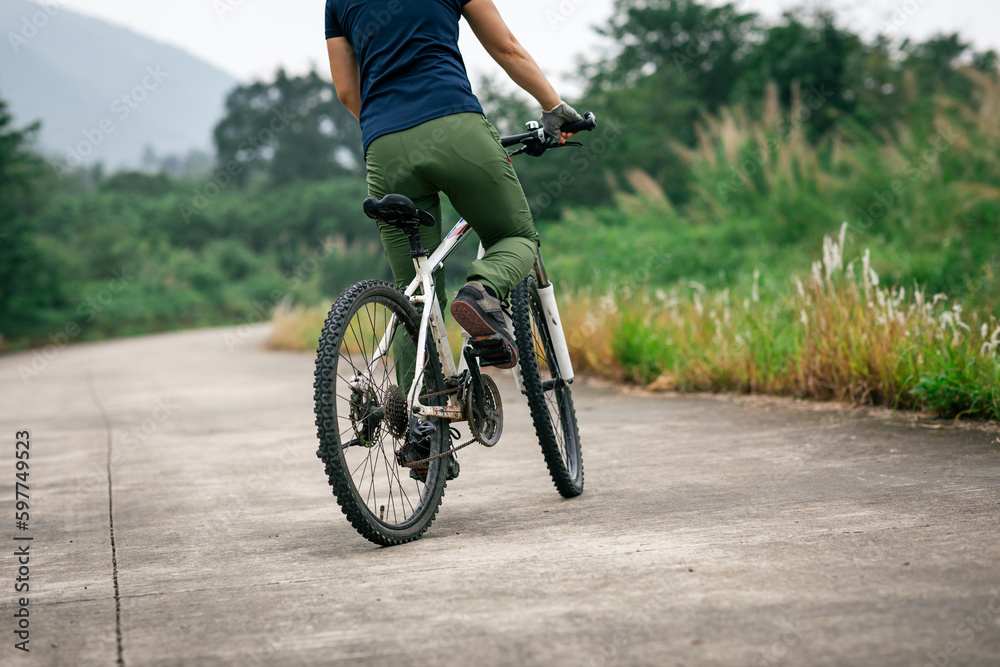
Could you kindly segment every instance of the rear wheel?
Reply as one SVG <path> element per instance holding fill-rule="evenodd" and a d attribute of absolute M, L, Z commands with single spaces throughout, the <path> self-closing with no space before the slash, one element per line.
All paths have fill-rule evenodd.
<path fill-rule="evenodd" d="M 432 524 L 443 497 L 449 457 L 433 460 L 419 474 L 399 465 L 396 454 L 405 444 L 410 412 L 407 396 L 414 376 L 419 317 L 413 305 L 397 287 L 384 281 L 362 281 L 345 290 L 333 305 L 324 326 L 317 353 L 314 387 L 316 421 L 320 445 L 319 454 L 340 507 L 359 533 L 376 544 L 395 545 L 419 538 Z M 443 391 L 444 385 L 437 353 L 429 339 L 421 394 Z M 417 459 L 439 453 L 449 447 L 448 424 L 434 424 L 439 427 Z M 375 359 L 380 342 L 387 333 L 390 344 L 382 358 Z"/>
<path fill-rule="evenodd" d="M 513 292 L 513 319 L 520 363 L 523 391 L 527 397 L 536 433 L 552 479 L 559 493 L 565 497 L 574 497 L 582 494 L 584 481 L 582 455 L 577 422 L 570 387 L 560 373 L 551 337 L 546 326 L 536 280 L 530 274 Z"/>

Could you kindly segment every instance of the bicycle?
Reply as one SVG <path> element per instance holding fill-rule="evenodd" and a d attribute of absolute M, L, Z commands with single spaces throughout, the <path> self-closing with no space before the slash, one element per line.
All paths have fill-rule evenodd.
<path fill-rule="evenodd" d="M 434 273 L 473 229 L 461 218 L 432 254 L 421 244 L 419 225 L 434 225 L 434 219 L 403 195 L 389 194 L 382 199 L 368 198 L 363 205 L 366 215 L 397 227 L 408 236 L 417 274 L 405 291 L 386 281 L 366 280 L 346 288 L 331 307 L 318 344 L 314 385 L 316 423 L 320 446 L 317 451 L 339 505 L 355 529 L 372 543 L 389 546 L 418 539 L 430 527 L 441 504 L 447 481 L 458 475 L 457 451 L 475 443 L 495 447 L 503 429 L 503 406 L 497 384 L 481 368 L 513 361 L 498 336 L 465 339 L 458 367 L 453 359 L 440 304 L 435 295 Z M 583 467 L 578 427 L 570 388 L 574 375 L 552 285 L 539 252 L 531 272 L 512 292 L 512 321 L 520 364 L 514 368 L 515 385 L 527 398 L 535 431 L 556 490 L 564 497 L 575 497 L 583 492 Z M 504 148 L 519 147 L 508 155 L 527 154 L 537 158 L 552 148 L 582 146 L 579 142 L 556 143 L 533 121 L 526 124 L 526 133 L 500 138 Z M 562 127 L 568 133 L 595 129 L 597 122 L 591 112 L 583 120 Z M 467 422 L 472 438 L 456 446 L 451 443 L 459 435 L 450 422 Z"/>

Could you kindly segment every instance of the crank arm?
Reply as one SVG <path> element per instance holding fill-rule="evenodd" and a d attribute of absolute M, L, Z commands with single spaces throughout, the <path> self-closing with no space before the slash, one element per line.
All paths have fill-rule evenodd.
<path fill-rule="evenodd" d="M 466 347 L 464 351 L 464 355 L 467 363 L 471 381 L 474 404 L 475 409 L 481 414 L 486 414 L 485 406 L 482 403 L 485 391 L 482 381 L 481 373 L 477 359 L 470 348 Z M 469 400 L 468 396 L 465 400 Z"/>

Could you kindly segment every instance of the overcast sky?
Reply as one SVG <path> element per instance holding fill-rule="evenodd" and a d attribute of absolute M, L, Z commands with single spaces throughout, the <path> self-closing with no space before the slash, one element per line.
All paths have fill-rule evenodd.
<path fill-rule="evenodd" d="M 324 35 L 324 0 L 55 0 L 50 0 L 82 14 L 94 16 L 188 51 L 243 80 L 269 78 L 280 65 L 295 73 L 305 71 L 314 63 L 327 77 Z M 570 94 L 579 89 L 572 79 L 576 54 L 594 52 L 602 43 L 590 27 L 605 22 L 612 12 L 613 0 L 495 0 L 510 27 L 560 89 Z M 835 8 L 846 26 L 868 37 L 878 32 L 880 27 L 888 25 L 896 35 L 922 38 L 939 31 L 958 31 L 979 48 L 1000 49 L 1000 0 L 848 0 L 824 3 Z M 499 71 L 466 28 L 460 43 L 472 76 Z M 801 0 L 743 0 L 740 7 L 777 18 L 782 10 L 804 4 Z M 886 22 L 894 19 L 898 27 Z"/>

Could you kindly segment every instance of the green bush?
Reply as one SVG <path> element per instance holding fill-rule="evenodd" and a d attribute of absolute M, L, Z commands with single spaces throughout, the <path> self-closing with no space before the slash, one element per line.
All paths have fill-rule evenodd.
<path fill-rule="evenodd" d="M 388 271 L 374 224 L 360 213 L 366 187 L 357 177 L 328 183 L 294 183 L 278 188 L 255 190 L 224 189 L 213 199 L 197 200 L 199 193 L 214 192 L 207 182 L 184 181 L 128 172 L 111 177 L 85 193 L 58 191 L 38 205 L 31 218 L 34 248 L 54 270 L 43 272 L 42 292 L 49 296 L 48 301 L 28 306 L 0 322 L 0 330 L 9 345 L 19 346 L 42 341 L 71 322 L 79 324 L 83 339 L 195 326 L 241 322 L 284 301 L 312 303 L 333 298 L 346 285 L 365 276 L 387 277 Z M 201 205 L 187 221 L 181 206 Z M 108 284 L 121 288 L 108 292 Z"/>

